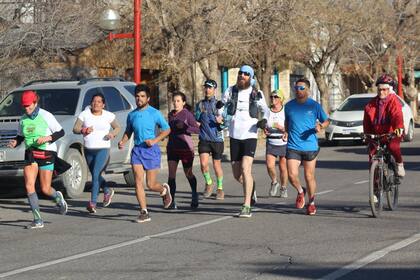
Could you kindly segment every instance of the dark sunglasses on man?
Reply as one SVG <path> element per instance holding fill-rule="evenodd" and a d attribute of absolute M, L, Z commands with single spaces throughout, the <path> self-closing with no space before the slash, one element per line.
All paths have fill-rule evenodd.
<path fill-rule="evenodd" d="M 302 85 L 299 86 L 297 85 L 293 87 L 295 88 L 293 89 L 301 91 L 305 90 L 306 87 Z"/>
<path fill-rule="evenodd" d="M 244 75 L 249 77 L 250 75 L 250 73 L 249 72 L 239 71 L 238 74 L 238 76 Z"/>

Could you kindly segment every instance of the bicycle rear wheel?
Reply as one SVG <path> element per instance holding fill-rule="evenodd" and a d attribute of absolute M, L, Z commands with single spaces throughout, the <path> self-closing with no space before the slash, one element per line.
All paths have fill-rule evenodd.
<path fill-rule="evenodd" d="M 369 202 L 371 209 L 373 217 L 379 217 L 382 211 L 383 207 L 383 199 L 384 201 L 383 192 L 383 169 L 379 165 L 379 160 L 373 160 L 370 168 L 369 181 Z"/>

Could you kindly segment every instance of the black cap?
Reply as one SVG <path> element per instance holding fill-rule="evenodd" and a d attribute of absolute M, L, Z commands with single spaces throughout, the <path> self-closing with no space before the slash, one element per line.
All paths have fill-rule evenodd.
<path fill-rule="evenodd" d="M 203 86 L 208 87 L 210 87 L 217 88 L 217 84 L 216 81 L 209 79 L 210 80 L 206 80 Z"/>

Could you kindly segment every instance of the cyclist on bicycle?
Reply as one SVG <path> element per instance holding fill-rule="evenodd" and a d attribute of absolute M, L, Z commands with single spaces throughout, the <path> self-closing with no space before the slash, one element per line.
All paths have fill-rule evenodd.
<path fill-rule="evenodd" d="M 376 82 L 378 94 L 366 106 L 364 112 L 363 127 L 364 133 L 371 134 L 384 134 L 394 132 L 396 136 L 390 139 L 387 148 L 393 156 L 397 164 L 397 175 L 401 177 L 405 177 L 405 172 L 400 147 L 401 138 L 403 133 L 403 116 L 401 103 L 399 101 L 393 90 L 395 83 L 392 77 L 387 74 L 383 74 Z M 369 152 L 369 161 L 376 152 L 376 148 L 373 144 L 368 146 Z"/>

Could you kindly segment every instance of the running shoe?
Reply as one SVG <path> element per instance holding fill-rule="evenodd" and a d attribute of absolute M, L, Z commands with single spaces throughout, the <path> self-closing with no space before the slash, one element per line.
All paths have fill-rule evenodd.
<path fill-rule="evenodd" d="M 35 220 L 34 220 L 31 224 L 27 226 L 27 229 L 39 229 L 44 227 L 44 224 L 42 219 L 37 219 Z"/>
<path fill-rule="evenodd" d="M 191 207 L 193 209 L 197 209 L 199 205 L 199 197 L 197 192 L 196 192 L 192 194 Z"/>
<path fill-rule="evenodd" d="M 243 218 L 250 218 L 252 215 L 251 211 L 251 207 L 249 206 L 243 205 L 239 214 L 238 213 L 238 217 Z"/>
<path fill-rule="evenodd" d="M 140 212 L 140 214 L 137 220 L 135 220 L 139 223 L 149 222 L 151 219 L 147 210 L 146 209 L 142 209 Z"/>
<path fill-rule="evenodd" d="M 273 197 L 277 195 L 278 191 L 279 191 L 280 185 L 278 182 L 273 182 L 272 181 L 271 186 L 269 193 L 269 196 Z"/>
<path fill-rule="evenodd" d="M 114 191 L 111 187 L 107 193 L 104 193 L 103 203 L 103 207 L 108 207 L 110 205 L 115 192 Z"/>
<path fill-rule="evenodd" d="M 166 183 L 161 184 L 163 185 L 164 191 L 162 191 L 161 196 L 163 200 L 163 205 L 166 210 L 171 204 L 172 202 L 172 197 L 170 191 L 170 186 Z"/>
<path fill-rule="evenodd" d="M 285 187 L 280 187 L 279 192 L 279 196 L 282 198 L 287 198 L 288 196 L 287 188 Z"/>
<path fill-rule="evenodd" d="M 316 213 L 316 207 L 314 203 L 310 203 L 312 204 L 308 204 L 307 207 L 307 215 L 315 215 Z"/>
<path fill-rule="evenodd" d="M 59 208 L 59 213 L 63 215 L 65 215 L 66 214 L 68 210 L 68 206 L 66 201 L 65 200 L 63 195 L 62 192 L 58 191 L 56 191 L 57 197 L 57 205 Z"/>
<path fill-rule="evenodd" d="M 224 200 L 224 195 L 225 197 L 224 191 L 221 189 L 217 189 L 216 196 L 216 200 Z"/>
<path fill-rule="evenodd" d="M 298 193 L 297 195 L 296 202 L 296 208 L 300 209 L 304 208 L 305 204 L 305 196 L 306 190 L 307 189 L 303 188 L 302 187 L 303 191 L 302 193 Z"/>
<path fill-rule="evenodd" d="M 206 198 L 210 198 L 212 196 L 213 188 L 214 187 L 211 183 L 210 185 L 206 185 L 205 190 L 203 193 L 203 197 Z"/>
<path fill-rule="evenodd" d="M 89 213 L 93 214 L 97 212 L 96 208 L 96 204 L 92 202 L 89 202 L 86 208 Z"/>

